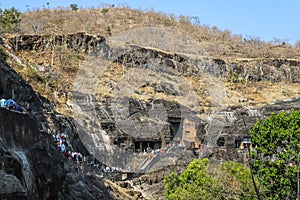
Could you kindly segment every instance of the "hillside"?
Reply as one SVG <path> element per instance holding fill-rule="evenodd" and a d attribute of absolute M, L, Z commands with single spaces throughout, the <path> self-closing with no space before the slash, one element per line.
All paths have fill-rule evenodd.
<path fill-rule="evenodd" d="M 300 50 L 286 43 L 273 45 L 273 44 L 261 41 L 253 36 L 252 38 L 244 38 L 240 35 L 234 35 L 229 30 L 222 31 L 215 27 L 210 27 L 206 25 L 197 24 L 193 18 L 179 16 L 179 17 L 151 11 L 146 12 L 138 10 L 134 10 L 127 7 L 117 8 L 108 7 L 100 9 L 76 10 L 78 11 L 60 9 L 52 10 L 45 9 L 38 11 L 26 12 L 21 15 L 20 34 L 57 35 L 67 35 L 80 32 L 92 35 L 102 35 L 107 41 L 114 40 L 120 40 L 125 44 L 134 44 L 142 46 L 160 49 L 171 53 L 186 53 L 224 60 L 226 64 L 227 72 L 224 82 L 227 91 L 233 99 L 233 104 L 238 99 L 253 99 L 259 103 L 269 103 L 273 101 L 275 97 L 280 99 L 297 95 L 297 93 L 290 88 L 295 88 L 294 81 L 287 80 L 287 75 L 279 81 L 271 76 L 277 76 L 276 68 L 280 67 L 283 68 L 282 64 L 289 66 L 292 62 L 283 63 L 287 59 L 297 62 L 300 58 Z M 17 51 L 18 55 L 24 58 L 27 64 L 37 65 L 50 68 L 55 69 L 56 76 L 62 75 L 66 77 L 74 76 L 79 65 L 86 59 L 86 55 L 73 48 L 68 48 L 55 44 L 55 53 L 53 48 L 43 49 L 42 53 L 39 49 L 34 49 L 30 51 Z M 272 68 L 265 70 L 265 74 L 270 73 L 269 78 L 262 79 L 261 81 L 251 81 L 251 76 L 249 79 L 249 71 L 259 66 L 261 68 Z M 63 80 L 68 83 L 56 83 L 63 90 L 68 90 L 65 85 L 69 85 L 68 80 Z M 120 70 L 113 67 L 116 73 L 120 74 Z M 232 80 L 237 78 L 242 81 Z M 294 87 L 289 87 L 290 83 Z M 48 92 L 40 91 L 44 94 Z M 168 30 L 172 31 L 167 34 Z M 153 28 L 152 33 L 150 28 Z M 197 87 L 192 87 L 197 90 Z"/>
<path fill-rule="evenodd" d="M 19 75 L 1 77 L 0 94 L 4 96 L 15 96 L 19 102 L 28 105 L 31 110 L 38 104 L 39 111 L 29 113 L 40 127 L 41 134 L 53 132 L 66 133 L 70 139 L 70 147 L 86 152 L 105 166 L 121 168 L 126 175 L 137 174 L 126 181 L 114 183 L 104 181 L 95 188 L 97 195 L 103 195 L 109 199 L 127 193 L 134 199 L 162 196 L 164 176 L 172 171 L 179 172 L 195 157 L 208 157 L 217 164 L 227 159 L 247 164 L 247 153 L 239 149 L 239 145 L 247 135 L 248 129 L 257 119 L 261 119 L 273 112 L 286 111 L 292 107 L 299 108 L 300 84 L 300 48 L 281 41 L 272 43 L 261 41 L 255 37 L 246 37 L 235 35 L 227 30 L 222 31 L 215 27 L 200 24 L 196 18 L 170 15 L 153 11 L 134 10 L 127 7 L 109 7 L 73 10 L 60 8 L 53 10 L 44 9 L 22 13 L 19 32 L 8 33 L 2 31 L 0 43 L 7 60 L 2 59 Z M 21 91 L 18 80 L 24 79 L 34 90 L 29 92 L 35 99 L 31 101 L 26 99 L 26 92 L 18 94 L 15 85 Z M 139 153 L 145 151 L 149 148 L 162 150 L 150 159 L 147 154 Z M 82 179 L 83 183 L 90 184 L 96 182 L 98 175 Z M 105 186 L 111 194 L 99 192 Z M 86 196 L 93 195 L 93 190 L 87 190 Z M 75 175 L 70 181 L 73 185 L 73 179 L 82 180 Z M 88 177 L 95 172 L 91 170 L 86 173 Z M 55 190 L 59 190 L 64 185 L 60 184 Z M 183 134 L 196 134 L 192 137 Z M 59 180 L 65 178 L 58 175 Z"/>
<path fill-rule="evenodd" d="M 171 14 L 158 13 L 153 10 L 149 11 L 135 10 L 128 7 L 105 7 L 96 9 L 94 8 L 74 11 L 61 8 L 54 10 L 49 10 L 45 9 L 23 13 L 21 17 L 20 32 L 22 34 L 66 34 L 80 32 L 85 32 L 89 34 L 98 34 L 107 37 L 113 36 L 128 30 L 149 27 L 159 27 L 170 28 L 192 38 L 211 55 L 218 56 L 245 58 L 291 58 L 295 59 L 300 57 L 299 49 L 293 47 L 286 42 L 278 40 L 273 43 L 265 42 L 254 36 L 247 36 L 237 35 L 227 30 L 222 31 L 216 27 L 210 27 L 209 25 L 201 24 L 197 18 L 185 16 L 175 16 Z M 170 38 L 168 39 L 176 40 L 176 38 Z"/>

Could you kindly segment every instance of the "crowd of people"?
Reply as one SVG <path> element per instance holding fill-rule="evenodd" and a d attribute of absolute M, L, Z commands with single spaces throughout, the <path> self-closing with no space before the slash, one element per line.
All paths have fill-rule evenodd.
<path fill-rule="evenodd" d="M 21 112 L 25 111 L 24 110 L 23 107 L 15 102 L 16 101 L 11 98 L 7 99 L 7 100 L 3 98 L 0 101 L 0 107 L 5 108 L 16 111 Z"/>
<path fill-rule="evenodd" d="M 78 164 L 85 164 L 90 165 L 94 168 L 101 171 L 106 173 L 111 172 L 121 171 L 121 169 L 117 167 L 111 167 L 107 166 L 102 163 L 101 163 L 95 159 L 91 160 L 93 161 L 88 162 L 86 157 L 82 155 L 82 153 L 75 151 L 73 151 L 69 150 L 66 139 L 66 135 L 64 134 L 54 134 L 52 135 L 58 149 L 58 150 L 64 154 L 66 158 L 72 160 Z"/>
<path fill-rule="evenodd" d="M 62 152 L 66 157 L 67 158 L 74 161 L 80 162 L 85 161 L 85 159 L 83 155 L 79 152 L 73 152 L 69 150 L 67 150 L 66 145 L 66 136 L 64 134 L 58 135 L 60 134 L 53 134 L 53 138 L 57 146 L 58 150 Z"/>

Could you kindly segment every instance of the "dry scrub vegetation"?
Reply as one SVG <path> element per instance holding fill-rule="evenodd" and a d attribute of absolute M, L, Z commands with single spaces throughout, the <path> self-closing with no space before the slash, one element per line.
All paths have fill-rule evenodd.
<path fill-rule="evenodd" d="M 250 70 L 256 68 L 263 62 L 272 69 L 274 60 L 291 60 L 299 63 L 300 55 L 300 41 L 294 45 L 289 44 L 287 40 L 275 39 L 271 42 L 265 42 L 254 36 L 235 35 L 228 30 L 221 30 L 216 27 L 200 24 L 200 20 L 196 17 L 178 16 L 155 12 L 154 10 L 145 11 L 132 9 L 126 6 L 114 7 L 110 5 L 106 5 L 100 8 L 95 8 L 72 10 L 68 8 L 58 8 L 53 10 L 43 9 L 22 13 L 19 34 L 65 34 L 83 32 L 94 35 L 101 35 L 107 38 L 114 38 L 115 42 L 127 41 L 140 43 L 137 36 L 143 35 L 145 39 L 143 45 L 166 54 L 175 52 L 193 58 L 196 48 L 196 54 L 213 58 L 223 59 L 229 65 L 234 65 L 244 69 L 240 72 L 230 71 L 231 75 L 227 76 L 223 81 L 227 96 L 224 102 L 215 102 L 217 104 L 234 105 L 238 104 L 249 105 L 262 105 L 280 99 L 288 98 L 300 95 L 298 82 L 294 83 L 288 79 L 277 82 L 264 80 L 257 82 L 249 81 L 248 78 L 254 70 Z M 22 59 L 29 68 L 24 68 L 14 64 L 13 58 L 8 60 L 12 65 L 35 89 L 58 105 L 59 111 L 66 113 L 65 106 L 66 101 L 65 94 L 69 91 L 80 66 L 88 56 L 83 53 L 75 51 L 64 46 L 57 46 L 43 50 L 19 51 L 14 53 Z M 101 87 L 97 88 L 97 96 L 107 96 L 116 85 L 131 68 L 121 63 L 111 63 L 98 83 Z M 203 82 L 203 77 L 186 77 L 187 82 L 189 82 L 197 95 L 200 108 L 203 112 L 209 111 L 215 99 L 206 97 L 208 80 Z M 142 100 L 154 95 L 152 87 L 143 87 L 139 92 L 143 95 L 135 95 Z M 151 30 L 157 34 L 165 35 L 161 38 L 153 38 L 158 43 L 163 43 L 166 39 L 171 46 L 165 46 L 166 49 L 160 48 L 159 44 L 151 44 L 152 40 Z M 180 33 L 185 40 L 180 43 L 175 35 L 169 37 L 167 33 L 158 28 L 169 28 Z M 172 100 L 171 96 L 161 94 L 155 98 Z M 123 38 L 126 31 L 132 31 L 127 38 Z M 214 88 L 218 86 L 211 82 L 209 87 Z M 146 32 L 139 32 L 140 28 L 146 28 Z M 273 77 L 271 70 L 269 77 Z M 40 66 L 44 70 L 39 70 Z M 156 30 L 163 31 L 160 33 Z"/>
<path fill-rule="evenodd" d="M 208 25 L 200 24 L 200 19 L 196 17 L 178 16 L 170 15 L 163 13 L 159 13 L 152 10 L 147 11 L 135 10 L 125 6 L 119 7 L 113 7 L 110 5 L 104 5 L 103 8 L 96 8 L 72 10 L 65 8 L 58 8 L 54 10 L 49 10 L 45 9 L 27 12 L 21 15 L 21 33 L 44 34 L 48 33 L 53 34 L 64 34 L 78 32 L 85 32 L 91 34 L 99 34 L 105 36 L 110 36 L 130 29 L 148 27 L 170 27 L 181 32 L 186 35 L 190 36 L 200 43 L 203 48 L 213 56 L 220 56 L 246 58 L 291 58 L 293 59 L 300 58 L 300 42 L 296 43 L 296 49 L 285 40 L 274 38 L 273 42 L 265 42 L 254 36 L 242 37 L 244 36 L 234 34 L 227 30 L 222 31 L 216 27 L 209 27 Z"/>

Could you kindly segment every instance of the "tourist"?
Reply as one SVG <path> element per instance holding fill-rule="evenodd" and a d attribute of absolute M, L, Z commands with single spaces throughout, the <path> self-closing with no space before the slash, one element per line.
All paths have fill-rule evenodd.
<path fill-rule="evenodd" d="M 64 143 L 63 142 L 60 146 L 61 152 L 65 153 L 66 152 L 66 148 Z"/>
<path fill-rule="evenodd" d="M 13 99 L 9 99 L 7 100 L 6 100 L 4 104 L 6 105 L 4 106 L 10 109 L 14 109 L 16 105 L 15 101 Z"/>
<path fill-rule="evenodd" d="M 5 105 L 6 99 L 2 98 L 0 101 L 0 107 L 5 107 Z"/>
<path fill-rule="evenodd" d="M 65 154 L 66 158 L 70 159 L 71 151 L 66 151 Z"/>
<path fill-rule="evenodd" d="M 66 137 L 65 136 L 63 133 L 61 136 L 62 142 L 65 142 Z"/>
<path fill-rule="evenodd" d="M 16 106 L 16 111 L 23 113 L 21 112 L 23 112 L 23 108 L 19 105 Z"/>

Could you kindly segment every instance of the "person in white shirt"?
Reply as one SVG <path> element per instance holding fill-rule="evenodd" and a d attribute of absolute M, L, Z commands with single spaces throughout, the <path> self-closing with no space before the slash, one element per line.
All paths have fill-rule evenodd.
<path fill-rule="evenodd" d="M 0 101 L 0 107 L 5 107 L 5 103 L 6 99 L 2 98 Z"/>
<path fill-rule="evenodd" d="M 66 152 L 66 148 L 64 143 L 63 142 L 60 146 L 62 152 L 65 153 Z"/>

